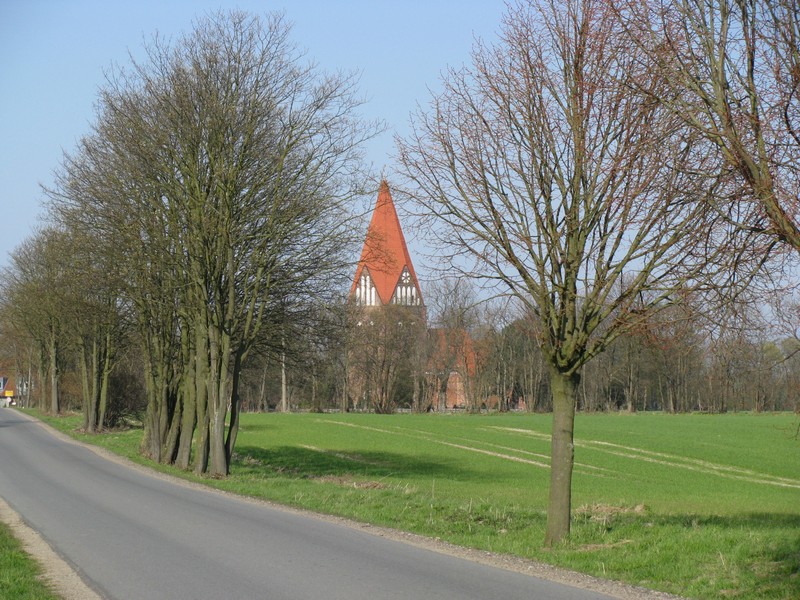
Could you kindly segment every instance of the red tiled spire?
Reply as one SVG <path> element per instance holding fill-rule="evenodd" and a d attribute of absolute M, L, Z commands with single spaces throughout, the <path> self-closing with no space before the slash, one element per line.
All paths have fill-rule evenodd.
<path fill-rule="evenodd" d="M 400 281 L 404 269 L 408 270 L 420 304 L 422 300 L 418 281 L 387 182 L 383 180 L 380 185 L 377 200 L 351 289 L 351 295 L 355 293 L 362 272 L 366 267 L 382 305 L 389 304 Z"/>

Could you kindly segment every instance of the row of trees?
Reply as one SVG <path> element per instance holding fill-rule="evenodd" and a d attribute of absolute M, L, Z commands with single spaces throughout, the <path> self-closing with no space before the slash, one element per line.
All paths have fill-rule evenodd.
<path fill-rule="evenodd" d="M 577 396 L 577 408 L 592 411 L 621 410 L 625 411 L 658 410 L 673 413 L 690 411 L 719 412 L 746 410 L 798 410 L 800 406 L 800 357 L 796 356 L 800 344 L 793 335 L 770 338 L 764 325 L 732 319 L 721 327 L 689 307 L 673 307 L 615 340 L 607 350 L 584 368 Z M 516 320 L 498 332 L 491 332 L 484 344 L 486 360 L 479 363 L 477 390 L 506 390 L 506 399 L 513 403 L 515 394 L 525 399 L 527 410 L 551 410 L 545 363 L 532 340 L 536 339 L 539 326 L 533 318 Z M 503 386 L 490 387 L 493 381 L 503 381 Z M 487 391 L 477 396 L 486 397 Z"/>
<path fill-rule="evenodd" d="M 672 413 L 690 411 L 723 412 L 731 410 L 797 410 L 798 403 L 797 313 L 792 295 L 786 289 L 768 305 L 737 302 L 710 312 L 701 299 L 688 297 L 646 318 L 611 342 L 607 350 L 584 367 L 576 395 L 576 408 L 587 410 L 660 410 Z M 352 328 L 349 340 L 340 347 L 356 347 L 338 367 L 338 377 L 346 377 L 347 369 L 366 374 L 379 390 L 397 386 L 391 397 L 378 393 L 359 407 L 382 412 L 402 408 L 419 411 L 444 409 L 448 383 L 462 386 L 463 402 L 457 408 L 471 411 L 502 410 L 552 411 L 552 395 L 546 360 L 540 346 L 543 325 L 535 314 L 512 302 L 478 305 L 466 280 L 444 280 L 427 288 L 426 297 L 431 315 L 428 329 L 419 329 L 400 307 L 369 317 L 374 326 L 362 331 Z M 290 376 L 296 405 L 304 407 L 303 371 Z M 352 405 L 332 399 L 326 407 L 358 406 L 358 394 L 351 394 Z"/>
<path fill-rule="evenodd" d="M 511 302 L 478 305 L 467 280 L 444 280 L 426 287 L 431 316 L 427 324 L 419 313 L 402 306 L 372 313 L 339 300 L 322 315 L 296 322 L 290 339 L 268 341 L 243 365 L 239 378 L 239 409 L 247 413 L 275 410 L 364 410 L 377 412 L 446 410 L 447 385 L 462 384 L 463 402 L 457 410 L 476 412 L 487 410 L 552 411 L 552 397 L 545 358 L 539 346 L 542 325 L 537 317 Z M 719 312 L 711 319 L 700 304 L 688 301 L 668 308 L 615 340 L 607 350 L 584 368 L 576 400 L 579 411 L 726 411 L 798 410 L 800 405 L 800 341 L 795 338 L 790 317 L 778 314 L 779 306 L 765 311 L 743 305 L 720 321 Z M 13 268 L 5 299 L 6 337 L 16 342 L 4 350 L 23 382 L 32 381 L 32 400 L 47 411 L 82 408 L 86 432 L 117 426 L 122 418 L 140 422 L 146 412 L 146 383 L 142 379 L 144 364 L 133 315 L 98 303 L 85 273 L 75 270 L 74 248 L 50 230 L 27 242 L 14 256 L 19 268 L 45 263 L 58 249 L 58 262 L 66 268 L 37 274 Z M 785 294 L 778 305 L 792 306 L 792 298 Z M 58 280 L 47 278 L 57 272 Z"/>
<path fill-rule="evenodd" d="M 288 41 L 289 28 L 279 15 L 261 19 L 240 13 L 221 14 L 199 21 L 193 32 L 172 46 L 155 37 L 148 47 L 146 61 L 112 71 L 100 93 L 96 122 L 74 152 L 66 155 L 48 194 L 52 226 L 14 254 L 10 277 L 14 322 L 32 338 L 54 413 L 58 411 L 60 342 L 67 338 L 80 367 L 87 430 L 106 424 L 110 375 L 123 339 L 134 340 L 137 351 L 139 389 L 146 395 L 143 452 L 154 460 L 214 475 L 227 475 L 238 428 L 242 368 L 251 352 L 278 348 L 326 304 L 340 291 L 354 233 L 347 227 L 353 203 L 366 181 L 358 174 L 361 143 L 379 130 L 358 120 L 353 77 L 321 73 Z"/>

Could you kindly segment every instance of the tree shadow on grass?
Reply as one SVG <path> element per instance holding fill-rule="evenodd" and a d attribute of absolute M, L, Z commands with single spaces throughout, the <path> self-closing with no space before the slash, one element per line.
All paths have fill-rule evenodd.
<path fill-rule="evenodd" d="M 239 433 L 245 432 L 248 434 L 258 433 L 277 430 L 277 426 L 273 424 L 267 423 L 255 422 L 249 421 L 239 425 Z"/>
<path fill-rule="evenodd" d="M 407 455 L 388 452 L 350 452 L 291 446 L 284 446 L 266 449 L 252 446 L 237 447 L 235 461 L 235 470 L 238 474 L 260 476 L 282 476 L 300 479 L 333 476 L 354 475 L 368 477 L 385 477 L 389 476 L 410 477 L 428 476 L 438 478 L 451 478 L 464 479 L 470 471 L 461 465 L 450 466 L 444 463 L 413 459 Z"/>
<path fill-rule="evenodd" d="M 717 598 L 750 598 L 777 599 L 800 598 L 800 514 L 781 512 L 746 512 L 721 515 L 686 513 L 662 514 L 636 509 L 597 504 L 591 511 L 582 510 L 575 513 L 572 539 L 555 550 L 569 559 L 562 563 L 580 571 L 599 574 L 598 565 L 603 565 L 603 577 L 608 565 L 610 577 L 688 597 Z"/>

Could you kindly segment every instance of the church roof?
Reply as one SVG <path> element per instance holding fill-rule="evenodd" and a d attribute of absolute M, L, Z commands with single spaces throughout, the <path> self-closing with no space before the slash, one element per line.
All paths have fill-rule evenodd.
<path fill-rule="evenodd" d="M 389 304 L 403 272 L 406 267 L 419 294 L 419 285 L 388 184 L 384 179 L 380 185 L 378 196 L 350 293 L 354 293 L 363 269 L 367 268 L 382 305 Z"/>

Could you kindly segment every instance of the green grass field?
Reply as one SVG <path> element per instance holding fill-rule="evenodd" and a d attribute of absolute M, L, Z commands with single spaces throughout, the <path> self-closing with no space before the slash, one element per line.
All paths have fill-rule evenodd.
<path fill-rule="evenodd" d="M 203 482 L 234 492 L 440 538 L 456 544 L 524 557 L 693 598 L 800 598 L 800 441 L 796 436 L 799 419 L 794 415 L 578 414 L 576 421 L 575 472 L 573 482 L 573 533 L 570 542 L 548 551 L 542 548 L 548 480 L 550 415 L 483 415 L 243 414 L 231 478 Z M 140 430 L 85 438 L 136 459 Z M 57 419 L 57 427 L 73 431 L 79 419 Z"/>

